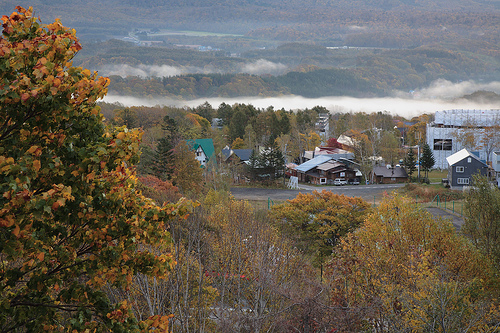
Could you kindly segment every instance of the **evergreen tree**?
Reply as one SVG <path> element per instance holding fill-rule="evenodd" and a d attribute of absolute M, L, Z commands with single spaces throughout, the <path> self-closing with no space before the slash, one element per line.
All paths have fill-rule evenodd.
<path fill-rule="evenodd" d="M 243 138 L 245 134 L 245 128 L 247 124 L 247 117 L 243 111 L 239 109 L 238 109 L 233 115 L 229 124 L 229 130 L 230 140 L 234 140 L 239 137 Z"/>
<path fill-rule="evenodd" d="M 248 167 L 249 173 L 252 180 L 255 180 L 256 177 L 260 168 L 260 163 L 258 150 L 257 152 L 256 149 L 253 149 L 251 154 L 249 158 L 249 162 Z"/>
<path fill-rule="evenodd" d="M 225 103 L 221 103 L 217 110 L 217 117 L 221 119 L 221 125 L 224 126 L 228 126 L 230 123 L 232 117 L 233 111 L 232 107 L 229 105 Z"/>
<path fill-rule="evenodd" d="M 429 170 L 433 167 L 435 163 L 435 159 L 433 155 L 432 151 L 427 143 L 423 145 L 422 150 L 422 154 L 420 158 L 420 165 L 422 169 L 425 173 L 425 181 L 428 182 L 428 174 Z"/>
<path fill-rule="evenodd" d="M 410 149 L 405 158 L 403 162 L 403 166 L 404 165 L 409 176 L 410 182 L 411 182 L 412 175 L 416 169 L 416 160 L 415 155 L 413 151 L 413 149 Z"/>
<path fill-rule="evenodd" d="M 169 116 L 165 116 L 163 120 L 164 124 L 162 126 L 165 136 L 160 139 L 153 154 L 152 174 L 163 180 L 171 180 L 174 169 L 175 158 L 173 150 L 178 142 L 179 137 L 177 124 L 174 119 L 170 118 Z"/>
<path fill-rule="evenodd" d="M 275 146 L 271 146 L 262 153 L 261 158 L 262 163 L 264 166 L 265 173 L 270 175 L 270 178 L 273 179 L 281 177 L 283 175 L 284 167 L 284 157 L 281 151 Z"/>

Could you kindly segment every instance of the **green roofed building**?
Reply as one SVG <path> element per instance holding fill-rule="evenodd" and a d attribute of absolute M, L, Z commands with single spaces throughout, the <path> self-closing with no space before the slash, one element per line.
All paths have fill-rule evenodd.
<path fill-rule="evenodd" d="M 187 140 L 186 142 L 189 148 L 194 151 L 196 155 L 196 159 L 200 162 L 201 167 L 205 167 L 210 160 L 215 157 L 215 151 L 212 138 L 207 138 L 209 139 L 205 139 Z"/>

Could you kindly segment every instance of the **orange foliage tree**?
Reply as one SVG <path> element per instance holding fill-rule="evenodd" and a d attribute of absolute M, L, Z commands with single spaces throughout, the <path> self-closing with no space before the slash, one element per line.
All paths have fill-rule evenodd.
<path fill-rule="evenodd" d="M 130 303 L 124 300 L 111 303 L 101 289 L 105 284 L 126 289 L 137 272 L 164 278 L 175 263 L 171 255 L 169 234 L 164 226 L 169 219 L 186 214 L 186 206 L 171 204 L 159 207 L 136 190 L 136 177 L 130 166 L 137 162 L 140 131 L 106 128 L 95 101 L 104 96 L 109 81 L 85 69 L 72 66 L 71 59 L 81 48 L 74 31 L 66 28 L 58 21 L 44 26 L 32 15 L 32 9 L 17 8 L 17 12 L 2 17 L 3 29 L 0 39 L 0 302 L 0 331 L 104 331 L 127 332 L 167 327 L 168 316 L 155 316 L 138 323 L 130 311 Z M 166 249 L 160 256 L 147 250 L 151 244 Z"/>
<path fill-rule="evenodd" d="M 271 214 L 278 222 L 281 228 L 289 235 L 294 238 L 298 247 L 314 257 L 317 264 L 322 264 L 327 257 L 332 253 L 334 246 L 340 238 L 353 231 L 360 226 L 364 218 L 370 209 L 369 204 L 361 198 L 335 194 L 329 191 L 324 190 L 321 192 L 315 191 L 310 194 L 305 194 L 301 193 L 295 198 L 279 205 L 273 206 Z"/>

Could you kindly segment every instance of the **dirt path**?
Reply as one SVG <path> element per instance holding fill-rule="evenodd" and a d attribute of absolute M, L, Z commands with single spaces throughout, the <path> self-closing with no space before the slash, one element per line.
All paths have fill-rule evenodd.
<path fill-rule="evenodd" d="M 455 215 L 444 210 L 436 207 L 429 207 L 425 208 L 434 216 L 437 217 L 441 217 L 444 219 L 450 219 L 457 232 L 461 230 L 460 229 L 464 222 L 463 218 L 459 216 Z"/>

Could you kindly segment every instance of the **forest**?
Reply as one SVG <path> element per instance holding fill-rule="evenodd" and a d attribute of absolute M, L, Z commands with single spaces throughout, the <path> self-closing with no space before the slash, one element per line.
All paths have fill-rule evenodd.
<path fill-rule="evenodd" d="M 500 222 L 500 192 L 482 178 L 476 178 L 473 190 L 464 196 L 466 217 L 463 231 L 458 233 L 447 220 L 436 219 L 409 199 L 392 192 L 377 208 L 359 198 L 318 191 L 302 194 L 264 210 L 230 196 L 231 171 L 218 162 L 201 169 L 185 140 L 212 137 L 217 150 L 225 145 L 248 147 L 265 144 L 276 150 L 284 144 L 291 149 L 290 158 L 322 141 L 313 129 L 319 113 L 327 111 L 322 106 L 295 112 L 270 108 L 264 110 L 243 104 L 211 106 L 208 102 L 195 108 L 146 107 L 126 107 L 98 102 L 108 91 L 110 80 L 70 62 L 82 47 L 74 31 L 57 22 L 42 25 L 31 10 L 17 6 L 15 13 L 3 16 L 0 49 L 0 332 L 294 332 L 425 332 L 496 331 L 500 325 L 499 282 L 500 240 L 495 230 Z M 368 114 L 361 113 L 333 114 L 333 137 L 350 130 L 359 139 L 355 154 L 362 159 L 380 136 L 362 129 L 381 128 L 379 147 L 399 146 L 399 134 L 393 126 L 404 126 L 405 118 L 394 118 L 383 112 Z M 413 119 L 407 138 L 414 138 L 431 116 L 426 115 Z M 213 129 L 209 120 L 219 118 L 222 129 Z"/>

